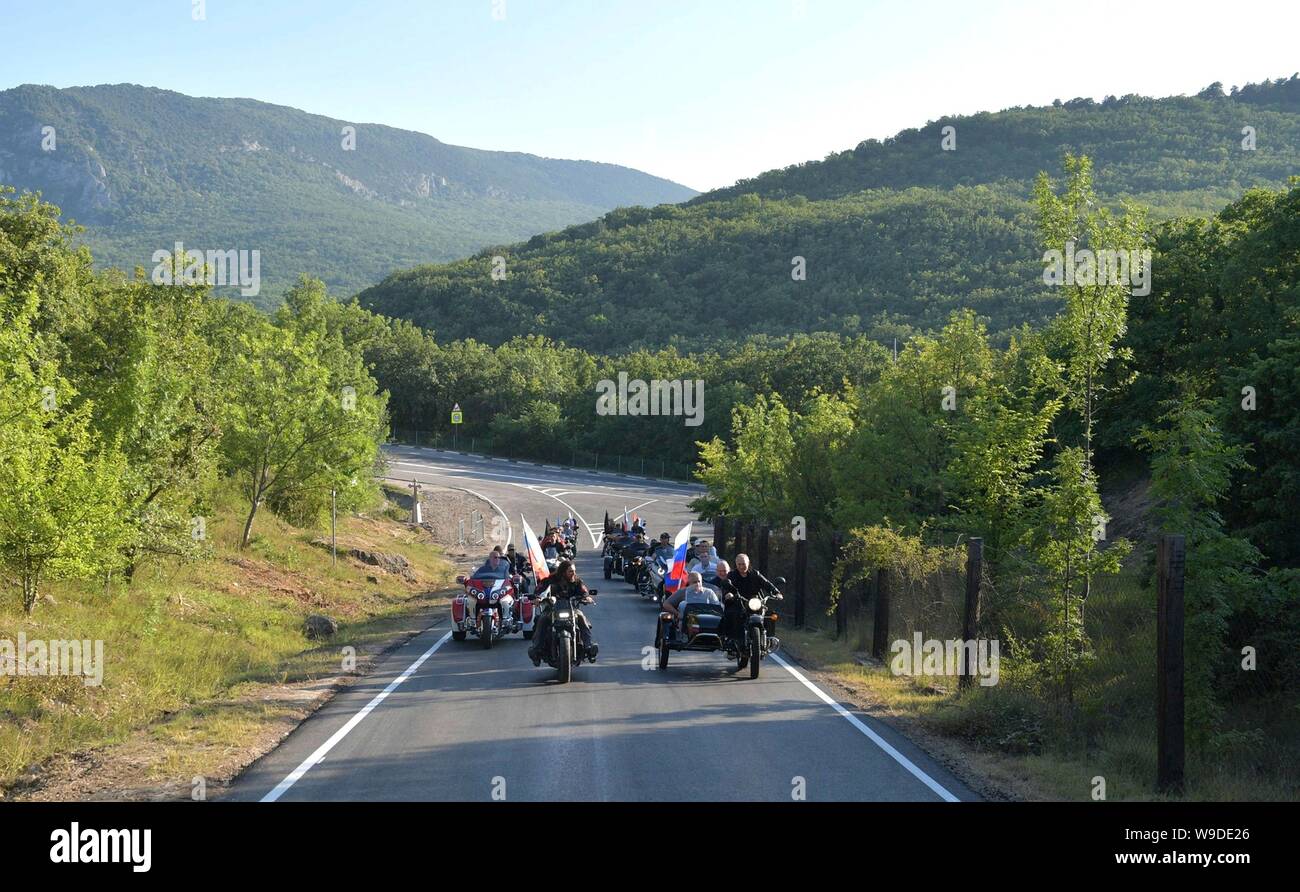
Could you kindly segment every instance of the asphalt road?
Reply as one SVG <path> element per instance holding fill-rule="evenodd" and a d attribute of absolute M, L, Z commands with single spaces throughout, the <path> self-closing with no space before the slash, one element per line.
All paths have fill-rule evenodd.
<path fill-rule="evenodd" d="M 374 673 L 341 693 L 238 779 L 226 799 L 282 801 L 416 800 L 421 801 L 569 801 L 748 800 L 792 801 L 800 792 L 809 801 L 969 800 L 979 798 L 898 733 L 836 702 L 781 655 L 764 661 L 761 677 L 753 681 L 720 655 L 674 653 L 667 672 L 659 671 L 650 651 L 657 610 L 620 580 L 603 581 L 596 548 L 604 515 L 634 508 L 648 520 L 649 532 L 674 534 L 692 517 L 685 505 L 698 489 L 687 485 L 552 468 L 399 446 L 389 451 L 392 477 L 465 488 L 492 502 L 510 523 L 505 533 L 521 545 L 520 514 L 535 530 L 571 509 L 588 528 L 579 545 L 579 573 L 600 594 L 588 611 L 601 649 L 598 663 L 581 665 L 569 685 L 557 685 L 553 668 L 533 668 L 521 636 L 508 638 L 485 651 L 473 641 L 450 641 L 446 616 L 383 661 Z"/>

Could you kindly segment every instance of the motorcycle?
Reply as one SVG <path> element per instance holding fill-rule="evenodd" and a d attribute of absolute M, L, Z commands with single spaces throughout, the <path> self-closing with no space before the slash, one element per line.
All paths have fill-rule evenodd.
<path fill-rule="evenodd" d="M 552 616 L 547 637 L 539 646 L 544 662 L 557 670 L 558 683 L 565 684 L 571 680 L 573 668 L 586 660 L 594 662 L 594 654 L 589 655 L 584 648 L 578 628 L 577 621 L 580 606 L 595 603 L 596 590 L 591 590 L 586 598 L 559 598 L 550 594 L 543 595 L 539 602 L 547 604 Z"/>
<path fill-rule="evenodd" d="M 518 575 L 503 577 L 477 574 L 473 576 L 458 576 L 455 581 L 464 586 L 464 591 L 452 600 L 452 640 L 465 641 L 470 635 L 478 638 L 485 649 L 490 649 L 494 642 L 509 634 L 522 632 L 525 639 L 532 639 L 535 622 L 535 609 L 530 599 L 519 597 L 519 589 L 524 579 Z"/>
<path fill-rule="evenodd" d="M 659 650 L 659 670 L 667 670 L 671 652 L 687 650 L 709 652 L 720 651 L 737 662 L 737 672 L 749 667 L 751 680 L 759 677 L 761 660 L 778 649 L 781 643 L 774 633 L 779 614 L 768 610 L 768 602 L 783 600 L 783 594 L 777 592 L 753 597 L 741 605 L 743 619 L 738 637 L 723 635 L 724 607 L 711 604 L 687 604 L 679 633 L 672 614 L 665 610 L 660 613 L 660 626 L 656 644 Z M 784 578 L 778 577 L 772 581 L 780 586 L 785 583 Z"/>
<path fill-rule="evenodd" d="M 638 593 L 644 598 L 648 598 L 657 604 L 661 603 L 665 595 L 664 582 L 671 570 L 672 558 L 670 554 L 668 557 L 656 556 L 649 560 L 647 564 L 647 572 L 644 580 L 638 587 Z"/>
<path fill-rule="evenodd" d="M 610 580 L 615 574 L 623 575 L 624 569 L 623 547 L 626 543 L 615 537 L 606 536 L 603 541 L 602 550 L 603 573 L 606 580 Z"/>

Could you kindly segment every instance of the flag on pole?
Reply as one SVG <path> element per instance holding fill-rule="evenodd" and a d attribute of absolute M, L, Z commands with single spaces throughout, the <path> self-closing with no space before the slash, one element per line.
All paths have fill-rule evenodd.
<path fill-rule="evenodd" d="M 525 549 L 533 569 L 535 580 L 538 585 L 549 576 L 549 570 L 539 541 L 524 517 L 521 514 L 521 520 L 523 525 Z"/>
<path fill-rule="evenodd" d="M 665 591 L 675 591 L 685 583 L 686 576 L 687 556 L 692 528 L 692 524 L 688 522 L 677 535 L 674 542 L 674 552 L 672 564 L 668 575 L 664 581 Z"/>

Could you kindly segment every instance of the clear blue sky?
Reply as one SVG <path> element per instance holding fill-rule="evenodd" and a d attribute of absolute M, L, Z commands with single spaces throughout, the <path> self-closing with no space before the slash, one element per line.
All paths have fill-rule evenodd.
<path fill-rule="evenodd" d="M 191 0 L 0 0 L 0 89 L 31 82 L 62 86 L 130 82 L 196 95 L 252 97 L 358 123 L 377 122 L 425 132 L 452 144 L 623 163 L 702 189 L 837 151 L 948 115 L 1087 96 L 1193 93 L 1217 79 L 1227 86 L 1287 75 L 1300 68 L 1300 2 L 1096 1 L 1081 7 L 1057 3 L 889 0 L 504 0 L 504 19 L 493 17 L 500 0 L 206 0 L 206 21 L 193 21 Z"/>

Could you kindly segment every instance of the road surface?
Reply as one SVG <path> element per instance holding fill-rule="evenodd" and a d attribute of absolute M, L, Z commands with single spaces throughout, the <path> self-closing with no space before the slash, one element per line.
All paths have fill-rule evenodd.
<path fill-rule="evenodd" d="M 578 557 L 579 573 L 600 595 L 588 612 L 601 647 L 599 661 L 576 668 L 571 684 L 558 685 L 553 668 L 532 666 L 522 636 L 512 636 L 484 651 L 475 641 L 450 641 L 446 616 L 383 660 L 374 673 L 342 692 L 239 778 L 226 799 L 277 801 L 492 801 L 597 801 L 726 800 L 953 801 L 979 798 L 900 734 L 833 700 L 788 659 L 769 658 L 756 681 L 717 654 L 674 653 L 665 673 L 649 655 L 658 610 L 619 579 L 603 581 L 596 548 L 605 512 L 620 516 L 625 506 L 647 518 L 650 534 L 675 533 L 693 517 L 686 505 L 699 488 L 683 484 L 554 468 L 415 448 L 395 447 L 388 450 L 392 477 L 471 490 L 496 506 L 510 540 L 521 546 L 520 514 L 539 532 L 546 520 L 573 512 L 585 526 Z"/>

